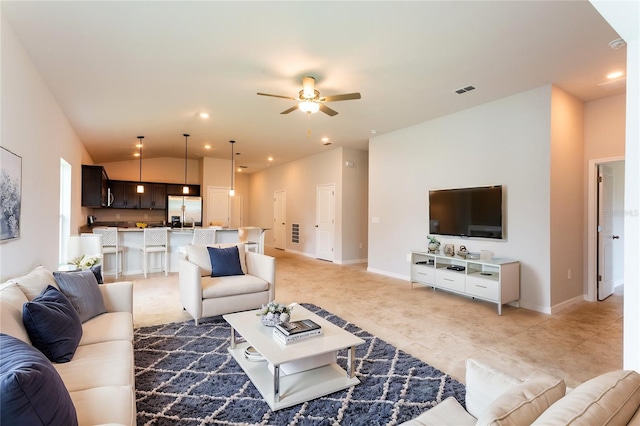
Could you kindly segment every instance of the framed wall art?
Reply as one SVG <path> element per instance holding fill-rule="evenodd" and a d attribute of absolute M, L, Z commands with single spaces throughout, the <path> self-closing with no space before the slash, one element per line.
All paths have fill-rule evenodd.
<path fill-rule="evenodd" d="M 0 234 L 0 242 L 18 239 L 20 235 L 21 192 L 21 182 L 22 158 L 3 147 L 0 147 Z"/>

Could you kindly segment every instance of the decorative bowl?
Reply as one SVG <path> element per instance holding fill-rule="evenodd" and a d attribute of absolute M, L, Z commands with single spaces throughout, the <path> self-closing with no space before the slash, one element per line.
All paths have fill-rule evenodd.
<path fill-rule="evenodd" d="M 269 315 L 269 314 L 261 316 L 261 321 L 263 325 L 267 326 L 272 327 L 280 323 L 285 322 L 289 320 L 289 314 L 284 314 L 286 313 L 281 314 L 275 313 L 277 314 L 273 314 Z"/>
<path fill-rule="evenodd" d="M 262 324 L 266 326 L 274 326 L 282 322 L 287 322 L 290 318 L 290 313 L 293 306 L 289 306 L 273 301 L 266 304 L 268 305 L 263 305 L 261 310 L 256 314 L 261 317 Z"/>

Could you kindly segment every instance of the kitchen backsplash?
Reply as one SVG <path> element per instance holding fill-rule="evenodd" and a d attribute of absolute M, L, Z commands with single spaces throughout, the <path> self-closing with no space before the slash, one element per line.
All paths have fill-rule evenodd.
<path fill-rule="evenodd" d="M 112 209 L 93 209 L 93 215 L 96 216 L 96 222 L 154 222 L 152 223 L 166 221 L 165 212 L 164 210 Z M 86 223 L 86 217 L 84 222 Z"/>

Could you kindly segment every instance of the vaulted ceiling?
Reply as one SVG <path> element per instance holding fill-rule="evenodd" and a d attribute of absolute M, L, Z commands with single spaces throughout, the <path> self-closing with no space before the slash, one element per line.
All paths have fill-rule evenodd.
<path fill-rule="evenodd" d="M 189 133 L 189 157 L 230 158 L 230 140 L 236 140 L 237 160 L 249 173 L 266 167 L 269 155 L 279 164 L 341 146 L 367 150 L 369 138 L 547 84 L 554 84 L 585 102 L 625 92 L 623 80 L 602 86 L 610 72 L 626 70 L 626 48 L 614 50 L 608 44 L 618 36 L 588 1 L 432 1 L 340 2 L 94 1 L 2 2 L 1 11 L 96 163 L 132 160 L 138 135 L 145 135 L 145 157 L 184 157 L 184 133 Z M 321 112 L 309 115 L 297 110 L 285 115 L 280 113 L 296 104 L 291 100 L 256 95 L 260 92 L 295 97 L 302 88 L 302 77 L 312 75 L 322 97 L 359 91 L 363 99 L 327 103 L 340 114 L 331 117 Z M 475 89 L 460 95 L 455 90 L 472 85 Z M 199 118 L 202 111 L 210 114 L 208 119 Z M 322 145 L 325 136 L 331 145 Z"/>

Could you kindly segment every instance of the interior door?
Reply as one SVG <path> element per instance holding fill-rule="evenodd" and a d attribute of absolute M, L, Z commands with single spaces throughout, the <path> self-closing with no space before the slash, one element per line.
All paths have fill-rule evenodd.
<path fill-rule="evenodd" d="M 598 238 L 598 257 L 597 278 L 598 300 L 603 300 L 613 293 L 613 192 L 613 172 L 611 168 L 605 164 L 601 164 L 598 167 L 598 226 L 597 234 Z"/>
<path fill-rule="evenodd" d="M 229 226 L 229 189 L 224 187 L 215 187 L 209 186 L 207 194 L 207 218 L 206 225 L 225 226 Z"/>
<path fill-rule="evenodd" d="M 335 209 L 335 184 L 327 184 L 325 185 L 318 185 L 316 189 L 316 257 L 323 260 L 334 261 L 334 249 Z"/>
<path fill-rule="evenodd" d="M 286 192 L 282 190 L 274 192 L 274 248 L 285 250 L 286 246 Z"/>

